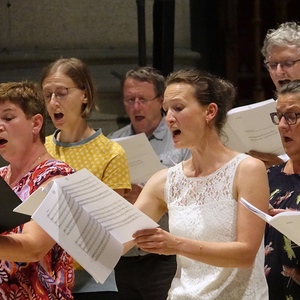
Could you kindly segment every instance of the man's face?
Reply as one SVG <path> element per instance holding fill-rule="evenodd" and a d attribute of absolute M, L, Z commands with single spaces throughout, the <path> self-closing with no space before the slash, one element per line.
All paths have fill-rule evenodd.
<path fill-rule="evenodd" d="M 285 83 L 293 80 L 300 79 L 300 61 L 295 61 L 300 59 L 300 55 L 298 54 L 297 47 L 285 46 L 273 46 L 270 52 L 270 54 L 266 59 L 269 65 L 273 67 L 269 69 L 270 76 L 273 82 L 277 89 Z M 292 64 L 288 62 L 295 62 Z"/>
<path fill-rule="evenodd" d="M 148 136 L 152 134 L 159 124 L 162 118 L 161 111 L 163 96 L 157 97 L 156 92 L 152 83 L 139 81 L 131 78 L 127 78 L 124 83 L 123 94 L 123 100 L 126 112 L 130 119 L 132 125 L 136 133 L 144 133 Z"/>

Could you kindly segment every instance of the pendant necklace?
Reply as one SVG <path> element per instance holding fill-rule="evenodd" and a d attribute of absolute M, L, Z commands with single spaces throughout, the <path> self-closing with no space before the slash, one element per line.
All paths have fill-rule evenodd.
<path fill-rule="evenodd" d="M 20 179 L 24 177 L 25 174 L 29 172 L 40 159 L 48 153 L 47 151 L 45 152 L 36 159 L 30 166 L 28 170 L 29 171 L 27 171 L 17 178 L 18 179 L 11 183 L 9 183 L 9 182 L 11 175 L 11 168 L 9 164 L 8 169 L 6 176 L 5 175 L 4 180 L 8 183 L 10 187 L 14 187 L 15 184 L 20 181 Z"/>

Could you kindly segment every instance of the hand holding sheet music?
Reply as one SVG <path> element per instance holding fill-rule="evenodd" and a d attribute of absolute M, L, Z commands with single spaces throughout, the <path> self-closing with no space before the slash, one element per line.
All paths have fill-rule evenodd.
<path fill-rule="evenodd" d="M 284 212 L 278 214 L 273 217 L 263 212 L 251 204 L 243 198 L 241 198 L 241 202 L 244 206 L 257 215 L 273 227 L 275 228 L 283 234 L 288 238 L 300 246 L 300 235 L 299 231 L 300 225 L 300 211 L 290 211 L 288 210 Z"/>
<path fill-rule="evenodd" d="M 159 225 L 140 211 L 117 193 L 108 187 L 90 172 L 86 168 L 75 173 L 54 180 L 47 185 L 45 189 L 39 189 L 13 211 L 24 213 L 33 213 L 32 218 L 83 267 L 94 277 L 97 282 L 103 283 L 115 266 L 122 254 L 124 243 L 132 239 L 132 234 L 141 229 L 150 228 L 154 228 Z"/>

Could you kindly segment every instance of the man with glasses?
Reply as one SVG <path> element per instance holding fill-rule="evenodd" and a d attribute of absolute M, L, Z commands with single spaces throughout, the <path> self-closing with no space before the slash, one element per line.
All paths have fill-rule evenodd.
<path fill-rule="evenodd" d="M 176 149 L 174 148 L 172 135 L 165 122 L 165 118 L 162 109 L 163 96 L 165 87 L 165 80 L 158 70 L 151 67 L 137 67 L 127 72 L 124 77 L 121 83 L 123 102 L 126 112 L 130 120 L 130 124 L 113 133 L 108 136 L 110 138 L 116 138 L 128 136 L 140 133 L 145 133 L 162 164 L 169 167 L 182 161 L 190 157 L 190 152 L 186 149 Z M 167 256 L 147 253 L 142 251 L 135 247 L 125 254 L 120 260 L 115 269 L 115 274 L 120 300 L 138 300 L 142 299 L 147 300 L 165 300 L 167 297 L 167 293 L 176 270 L 176 264 L 175 255 Z M 132 185 L 132 191 L 124 196 L 129 202 L 134 203 L 141 191 L 142 187 L 137 185 Z M 158 222 L 162 228 L 168 230 L 168 216 L 167 214 Z"/>
<path fill-rule="evenodd" d="M 264 58 L 264 63 L 277 90 L 284 84 L 296 79 L 300 79 L 300 25 L 295 22 L 285 22 L 278 26 L 278 28 L 268 30 L 267 34 L 264 40 L 262 49 L 261 51 Z M 250 151 L 249 154 L 264 161 L 267 168 L 273 165 L 282 163 L 282 159 L 272 154 L 265 153 L 261 153 L 254 151 Z M 286 156 L 282 158 L 286 161 Z"/>

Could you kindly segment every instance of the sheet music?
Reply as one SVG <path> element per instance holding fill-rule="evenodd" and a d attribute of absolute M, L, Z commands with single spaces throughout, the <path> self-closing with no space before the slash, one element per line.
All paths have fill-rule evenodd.
<path fill-rule="evenodd" d="M 124 243 L 132 239 L 132 234 L 140 229 L 149 228 L 154 228 L 159 225 L 144 214 L 122 197 L 107 186 L 91 173 L 88 170 L 84 169 L 70 175 L 56 179 L 51 183 L 51 187 L 41 203 L 36 209 L 32 217 L 41 227 L 99 282 L 103 283 L 113 269 L 122 254 Z M 31 200 L 36 203 L 35 199 L 29 197 L 24 203 Z M 17 210 L 22 212 L 22 205 L 20 205 Z"/>
<path fill-rule="evenodd" d="M 240 199 L 241 203 L 247 208 L 257 215 L 273 227 L 275 228 L 291 240 L 299 245 L 300 245 L 300 235 L 299 231 L 300 225 L 300 211 L 292 211 L 288 210 L 280 213 L 274 216 L 271 216 L 263 212 L 251 204 L 243 198 Z"/>
<path fill-rule="evenodd" d="M 119 143 L 123 148 L 125 150 L 129 166 L 130 176 L 131 182 L 135 184 L 142 184 L 148 181 L 151 176 L 158 171 L 165 168 L 160 162 L 158 157 L 152 147 L 149 141 L 144 133 L 140 133 L 142 134 L 138 134 L 126 137 L 118 138 L 112 140 Z"/>

